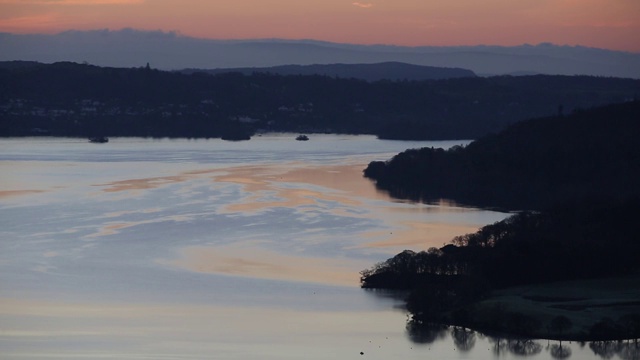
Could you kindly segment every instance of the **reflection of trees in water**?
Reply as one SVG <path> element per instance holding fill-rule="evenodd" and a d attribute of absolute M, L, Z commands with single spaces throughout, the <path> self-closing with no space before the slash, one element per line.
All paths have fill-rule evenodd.
<path fill-rule="evenodd" d="M 626 360 L 640 360 L 640 344 L 638 344 L 637 340 L 633 343 L 627 343 L 623 345 L 618 353 L 618 355 L 621 359 Z"/>
<path fill-rule="evenodd" d="M 448 327 L 444 325 L 431 323 L 422 323 L 411 320 L 407 323 L 406 330 L 408 336 L 411 341 L 418 344 L 430 344 L 438 340 L 444 339 L 447 333 Z"/>
<path fill-rule="evenodd" d="M 447 334 L 450 333 L 456 349 L 462 352 L 469 352 L 475 347 L 477 338 L 485 338 L 492 346 L 491 350 L 496 357 L 504 356 L 504 353 L 508 352 L 518 356 L 534 356 L 540 353 L 543 347 L 539 342 L 531 339 L 511 339 L 504 337 L 487 335 L 462 327 L 451 327 L 439 324 L 418 322 L 412 320 L 407 323 L 406 332 L 409 339 L 416 344 L 431 344 L 445 339 Z M 613 358 L 617 355 L 621 360 L 640 360 L 640 343 L 636 340 L 625 341 L 596 341 L 588 343 L 589 348 L 598 356 L 605 360 Z M 553 359 L 566 360 L 572 356 L 572 350 L 570 346 L 563 346 L 560 341 L 559 344 L 547 345 L 545 348 Z M 579 342 L 580 347 L 584 347 L 588 342 Z"/>
<path fill-rule="evenodd" d="M 589 344 L 590 349 L 597 355 L 604 359 L 611 359 L 616 355 L 624 360 L 640 360 L 640 344 L 634 342 L 608 341 L 596 341 Z"/>
<path fill-rule="evenodd" d="M 492 349 L 492 353 L 493 351 L 494 355 L 498 356 L 505 351 L 506 351 L 508 342 L 505 338 L 489 336 L 488 339 L 489 343 L 493 344 Z"/>
<path fill-rule="evenodd" d="M 370 288 L 372 289 L 363 289 L 366 293 L 378 298 L 383 299 L 389 299 L 404 304 L 408 295 L 409 295 L 409 291 L 404 290 L 386 289 Z"/>
<path fill-rule="evenodd" d="M 590 335 L 595 338 L 600 339 L 627 339 L 626 341 L 620 340 L 607 340 L 590 342 L 589 346 L 594 353 L 604 359 L 609 359 L 617 354 L 622 360 L 640 360 L 640 343 L 638 342 L 640 335 L 640 314 L 635 313 L 633 314 L 627 314 L 620 317 L 617 322 L 609 318 L 604 318 L 590 328 Z"/>
<path fill-rule="evenodd" d="M 541 352 L 543 348 L 541 344 L 536 341 L 529 339 L 510 339 L 492 336 L 488 337 L 488 341 L 493 344 L 492 349 L 493 353 L 497 356 L 502 355 L 503 352 L 507 351 L 520 356 L 532 356 Z"/>
<path fill-rule="evenodd" d="M 605 359 L 609 359 L 613 357 L 619 351 L 619 347 L 620 343 L 612 341 L 596 341 L 589 344 L 590 349 L 597 355 Z"/>
<path fill-rule="evenodd" d="M 370 289 L 364 289 L 364 293 L 371 295 L 373 298 L 385 301 L 389 301 L 393 302 L 393 308 L 399 310 L 406 311 L 406 299 L 410 292 L 405 290 L 385 289 L 381 289 L 374 288 Z"/>
<path fill-rule="evenodd" d="M 555 344 L 550 346 L 550 352 L 551 356 L 555 359 L 565 359 L 569 358 L 572 354 L 571 348 L 567 346 L 562 346 L 562 344 Z"/>
<path fill-rule="evenodd" d="M 476 338 L 476 332 L 472 330 L 461 327 L 454 327 L 451 332 L 452 337 L 456 348 L 463 352 L 467 352 L 471 350 L 475 346 Z"/>
<path fill-rule="evenodd" d="M 507 346 L 508 350 L 514 354 L 522 356 L 530 356 L 538 354 L 542 351 L 542 345 L 534 340 L 528 339 L 519 339 L 515 340 L 507 340 Z"/>

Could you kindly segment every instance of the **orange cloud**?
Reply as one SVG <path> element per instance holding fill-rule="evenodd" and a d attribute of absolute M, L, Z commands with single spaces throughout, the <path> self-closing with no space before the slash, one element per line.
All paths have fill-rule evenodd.
<path fill-rule="evenodd" d="M 5 18 L 8 24 L 0 23 L 0 32 L 43 32 L 48 33 L 73 29 L 79 30 L 131 28 L 146 30 L 176 30 L 185 35 L 205 38 L 230 39 L 280 38 L 293 39 L 313 39 L 338 42 L 419 46 L 424 45 L 472 45 L 477 44 L 510 45 L 547 42 L 559 44 L 573 44 L 631 51 L 640 51 L 637 39 L 640 26 L 640 0 L 526 0 L 522 1 L 496 0 L 477 1 L 463 0 L 445 2 L 412 0 L 398 0 L 391 2 L 377 2 L 373 0 L 352 0 L 335 8 L 339 0 L 304 2 L 293 0 L 266 0 L 261 2 L 224 0 L 209 1 L 203 0 L 0 0 L 0 19 Z M 25 20 L 43 13 L 42 9 L 57 12 L 58 18 L 54 24 Z M 361 11 L 368 11 L 363 19 Z"/>
<path fill-rule="evenodd" d="M 370 8 L 374 6 L 374 5 L 370 3 L 365 3 L 356 2 L 352 3 L 352 5 L 357 7 L 364 8 Z"/>
<path fill-rule="evenodd" d="M 32 5 L 110 5 L 133 4 L 137 4 L 144 3 L 145 0 L 0 0 L 0 4 L 9 4 Z"/>
<path fill-rule="evenodd" d="M 3 31 L 14 31 L 18 32 L 25 31 L 31 31 L 35 30 L 46 31 L 52 28 L 60 25 L 59 16 L 56 14 L 40 14 L 38 15 L 26 16 L 7 18 L 9 19 L 0 19 L 0 28 Z"/>

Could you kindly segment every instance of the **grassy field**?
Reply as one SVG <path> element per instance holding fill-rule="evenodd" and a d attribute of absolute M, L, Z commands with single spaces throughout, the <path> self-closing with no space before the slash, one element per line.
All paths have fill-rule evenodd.
<path fill-rule="evenodd" d="M 474 310 L 477 317 L 488 319 L 496 316 L 496 312 L 508 313 L 520 313 L 540 321 L 534 335 L 539 338 L 557 338 L 558 334 L 548 328 L 553 317 L 564 316 L 571 320 L 572 325 L 561 337 L 571 339 L 585 339 L 593 325 L 606 317 L 616 322 L 621 316 L 629 314 L 640 314 L 640 274 L 632 277 L 574 281 L 563 282 L 517 287 L 494 292 L 490 297 L 478 303 Z"/>

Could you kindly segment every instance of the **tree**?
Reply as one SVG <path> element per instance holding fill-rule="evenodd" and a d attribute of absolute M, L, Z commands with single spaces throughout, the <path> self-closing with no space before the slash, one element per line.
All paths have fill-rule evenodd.
<path fill-rule="evenodd" d="M 568 331 L 573 325 L 570 319 L 562 315 L 554 317 L 551 321 L 549 325 L 549 329 L 556 335 L 561 339 L 566 335 L 566 331 Z"/>
<path fill-rule="evenodd" d="M 619 319 L 619 324 L 621 325 L 624 336 L 628 339 L 633 339 L 636 344 L 640 338 L 640 314 L 626 314 Z"/>

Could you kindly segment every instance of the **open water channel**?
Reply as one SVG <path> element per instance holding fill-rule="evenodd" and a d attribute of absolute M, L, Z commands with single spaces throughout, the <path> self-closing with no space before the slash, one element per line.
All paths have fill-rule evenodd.
<path fill-rule="evenodd" d="M 359 271 L 406 249 L 421 250 L 441 246 L 453 237 L 505 218 L 508 214 L 458 206 L 445 202 L 428 205 L 391 199 L 361 175 L 368 161 L 386 159 L 408 148 L 431 146 L 447 148 L 465 141 L 429 142 L 382 141 L 370 136 L 313 135 L 309 141 L 296 141 L 293 134 L 263 134 L 243 143 L 211 140 L 116 138 L 105 144 L 92 144 L 82 139 L 54 138 L 0 139 L 0 359 L 478 359 L 551 358 L 601 359 L 589 344 L 563 344 L 563 349 L 545 340 L 521 343 L 491 338 L 475 333 L 448 330 L 428 332 L 407 330 L 407 315 L 396 296 L 359 289 Z"/>

